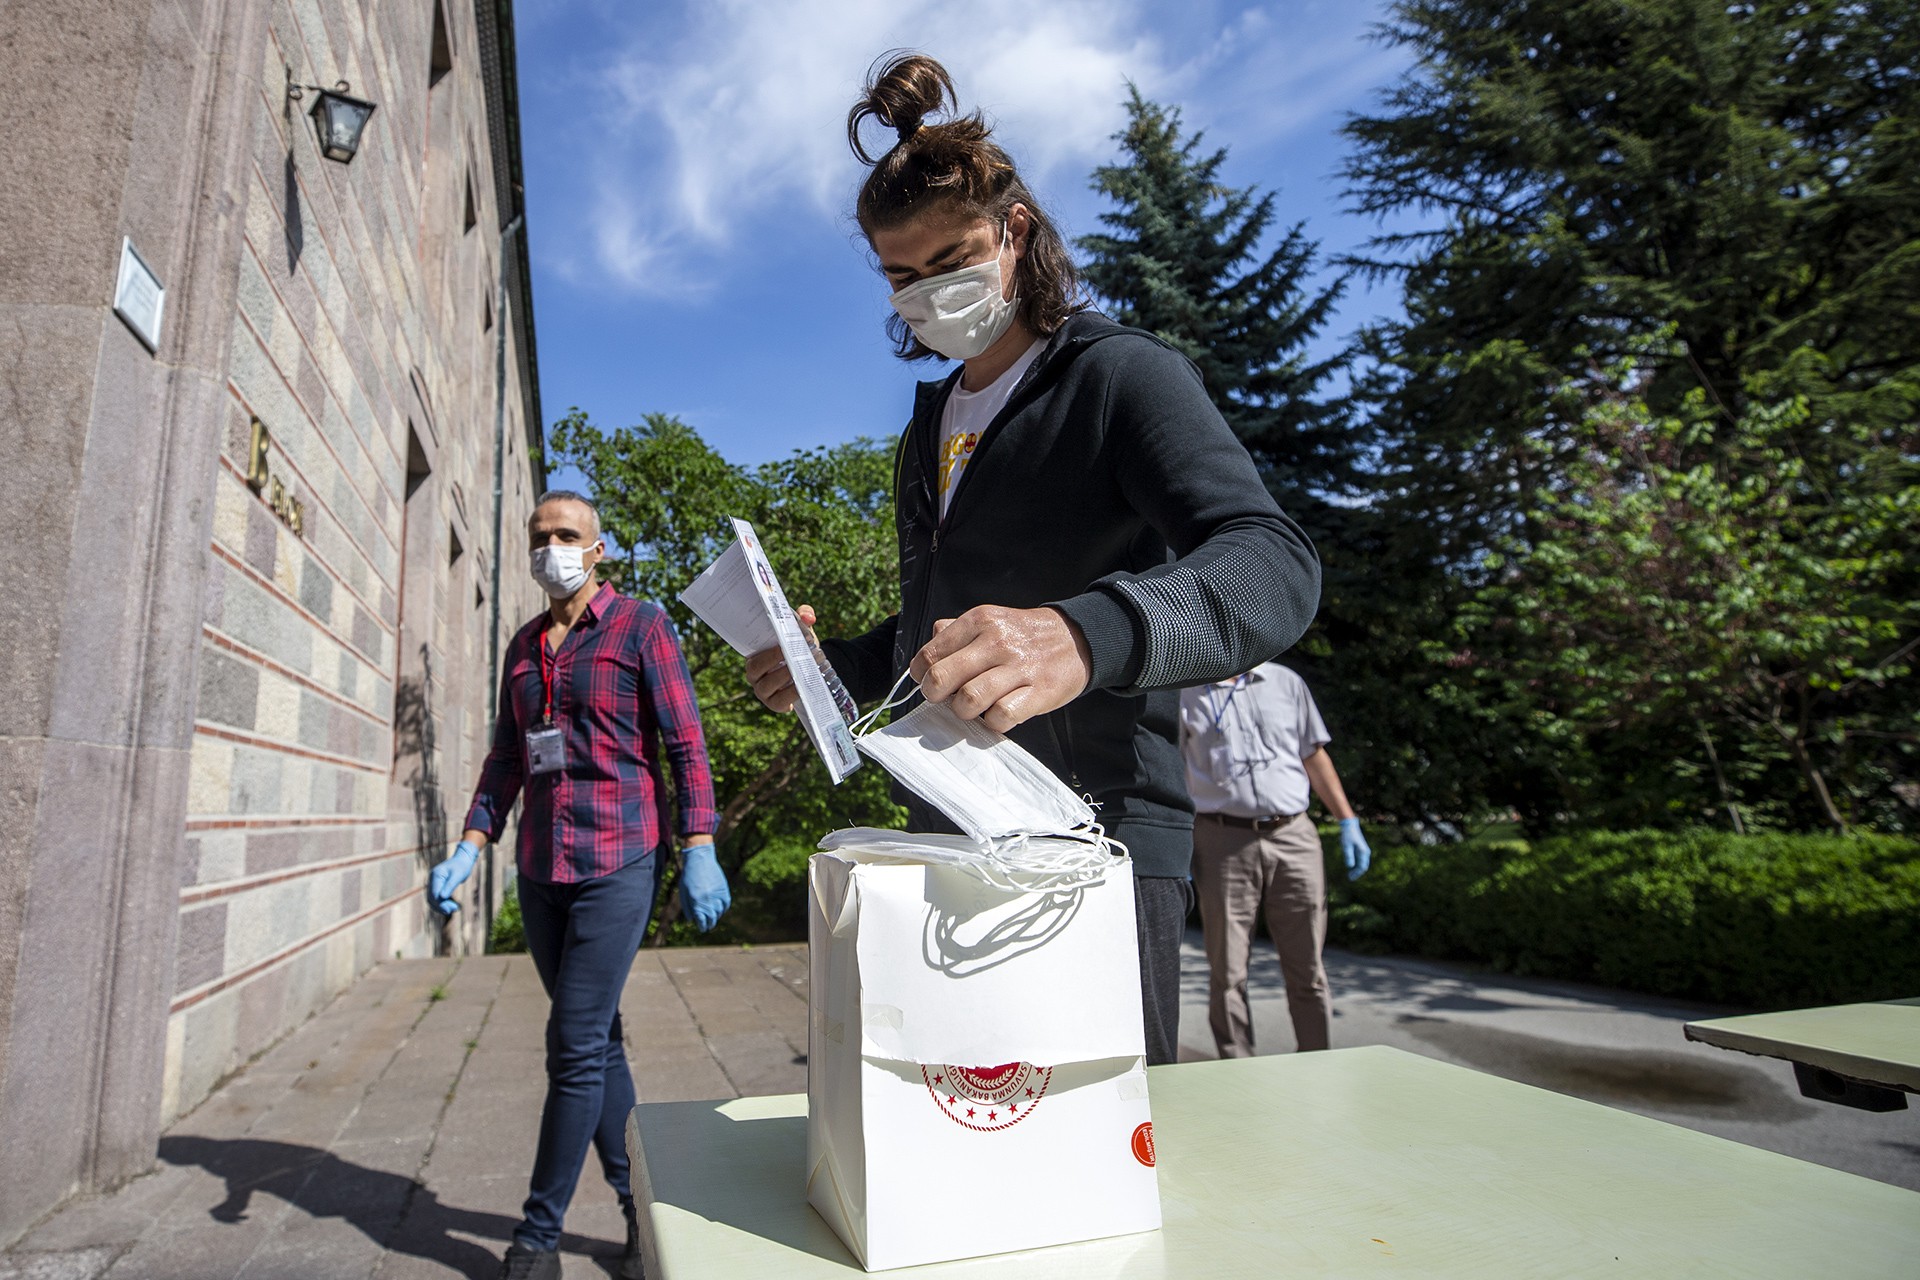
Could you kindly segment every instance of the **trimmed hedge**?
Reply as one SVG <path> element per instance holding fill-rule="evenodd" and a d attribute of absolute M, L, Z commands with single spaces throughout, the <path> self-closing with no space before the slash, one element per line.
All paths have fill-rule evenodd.
<path fill-rule="evenodd" d="M 1330 860 L 1334 942 L 1356 949 L 1478 961 L 1514 973 L 1590 982 L 1662 995 L 1772 1009 L 1920 995 L 1920 840 L 1886 836 L 1736 835 L 1702 830 L 1587 833 L 1546 839 L 1382 848 L 1365 878 L 1350 885 Z"/>

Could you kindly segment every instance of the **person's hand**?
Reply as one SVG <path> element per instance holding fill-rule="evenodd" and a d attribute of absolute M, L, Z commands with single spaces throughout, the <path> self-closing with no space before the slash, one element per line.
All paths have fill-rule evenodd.
<path fill-rule="evenodd" d="M 472 841 L 462 840 L 457 845 L 453 854 L 430 870 L 428 893 L 429 903 L 443 915 L 450 917 L 460 908 L 451 896 L 454 890 L 468 879 L 476 866 L 480 850 Z"/>
<path fill-rule="evenodd" d="M 1370 847 L 1362 833 L 1357 816 L 1339 820 L 1340 843 L 1349 881 L 1357 880 L 1369 869 L 1371 855 Z"/>
<path fill-rule="evenodd" d="M 681 907 L 686 916 L 694 921 L 698 930 L 704 932 L 712 928 L 730 906 L 730 891 L 725 877 L 717 862 L 712 843 L 689 845 L 684 851 L 680 883 Z"/>
<path fill-rule="evenodd" d="M 1003 734 L 1025 721 L 1063 707 L 1086 690 L 1092 671 L 1091 655 L 1079 627 L 1053 607 L 1026 610 L 980 605 L 953 619 L 936 621 L 934 637 L 914 656 L 909 667 L 926 701 L 944 702 L 962 719 L 979 718 L 990 728 Z"/>
<path fill-rule="evenodd" d="M 781 650 L 777 646 L 749 656 L 746 665 L 746 677 L 756 696 L 770 710 L 783 713 L 793 710 L 798 696 Z M 796 616 L 812 641 L 811 627 L 817 622 L 815 612 L 810 606 L 802 605 L 795 610 Z"/>

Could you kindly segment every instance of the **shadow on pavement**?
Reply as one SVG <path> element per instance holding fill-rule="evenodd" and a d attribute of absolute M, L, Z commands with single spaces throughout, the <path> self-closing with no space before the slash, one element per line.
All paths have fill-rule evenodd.
<path fill-rule="evenodd" d="M 162 1137 L 158 1156 L 169 1165 L 198 1167 L 226 1182 L 227 1198 L 209 1212 L 221 1224 L 244 1223 L 257 1193 L 271 1194 L 311 1218 L 341 1218 L 388 1251 L 436 1262 L 465 1277 L 490 1279 L 498 1273 L 501 1254 L 518 1222 L 516 1218 L 444 1204 L 433 1191 L 406 1176 L 353 1164 L 325 1151 L 303 1145 L 257 1139 L 217 1139 L 189 1136 Z M 592 1255 L 612 1275 L 619 1261 L 604 1255 L 610 1244 L 567 1234 L 561 1241 L 562 1252 Z M 490 1248 L 456 1237 L 455 1232 L 499 1242 Z"/>
<path fill-rule="evenodd" d="M 1804 1107 L 1764 1072 L 1734 1061 L 1707 1061 L 1694 1054 L 1567 1044 L 1537 1036 L 1499 1028 L 1404 1015 L 1398 1021 L 1412 1036 L 1469 1066 L 1557 1092 L 1613 1105 L 1654 1107 L 1694 1114 L 1724 1113 L 1745 1119 L 1778 1122 L 1798 1119 Z"/>
<path fill-rule="evenodd" d="M 1327 946 L 1323 952 L 1337 1012 L 1343 994 L 1362 993 L 1375 1002 L 1404 1006 L 1403 1012 L 1491 1013 L 1512 1010 L 1538 1010 L 1555 1004 L 1584 1012 L 1612 1010 L 1682 1021 L 1747 1011 L 1703 1002 L 1689 1002 L 1566 981 L 1515 975 L 1480 966 L 1399 956 L 1375 957 Z M 1191 927 L 1184 940 L 1181 986 L 1183 1003 L 1204 1004 L 1208 997 L 1208 975 L 1202 932 Z M 1272 941 L 1262 932 L 1253 944 L 1249 965 L 1249 993 L 1276 997 L 1285 987 Z"/>
<path fill-rule="evenodd" d="M 1371 999 L 1416 1005 L 1432 1011 L 1490 1012 L 1558 1007 L 1581 1012 L 1611 1011 L 1632 1013 L 1677 1022 L 1748 1011 L 1707 1002 L 1676 999 L 1565 980 L 1518 975 L 1462 962 L 1431 961 L 1407 956 L 1375 957 L 1328 947 L 1324 953 L 1337 1004 L 1343 990 L 1365 992 Z"/>

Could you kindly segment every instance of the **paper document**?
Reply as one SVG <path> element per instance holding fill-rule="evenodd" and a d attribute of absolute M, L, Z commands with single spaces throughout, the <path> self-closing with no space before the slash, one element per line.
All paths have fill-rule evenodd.
<path fill-rule="evenodd" d="M 680 601 L 744 657 L 776 646 L 781 650 L 797 691 L 796 711 L 836 784 L 849 775 L 861 764 L 849 727 L 856 714 L 854 703 L 788 603 L 755 532 L 746 520 L 732 520 L 737 536 L 725 552 L 681 593 Z"/>

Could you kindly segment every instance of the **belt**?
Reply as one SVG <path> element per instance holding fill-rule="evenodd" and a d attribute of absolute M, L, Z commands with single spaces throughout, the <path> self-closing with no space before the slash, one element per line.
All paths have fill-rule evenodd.
<path fill-rule="evenodd" d="M 1202 813 L 1199 817 L 1212 820 L 1227 825 L 1258 831 L 1283 826 L 1302 816 L 1303 812 L 1255 818 L 1242 817 L 1223 813 Z"/>

